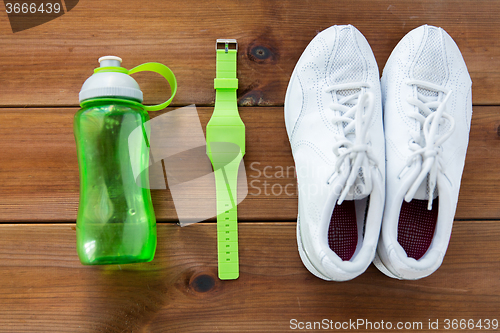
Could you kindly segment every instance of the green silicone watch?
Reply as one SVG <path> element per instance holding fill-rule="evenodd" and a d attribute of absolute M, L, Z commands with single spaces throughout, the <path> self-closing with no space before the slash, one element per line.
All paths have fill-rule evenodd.
<path fill-rule="evenodd" d="M 217 215 L 218 275 L 221 280 L 237 279 L 239 275 L 238 241 L 237 222 L 237 183 L 239 166 L 245 153 L 245 127 L 239 115 L 237 105 L 237 96 L 238 80 L 236 76 L 237 52 L 237 42 L 233 39 L 218 39 L 216 45 L 216 77 L 214 81 L 214 87 L 216 91 L 215 106 L 213 114 L 206 127 L 207 153 L 210 159 L 214 170 L 216 187 Z"/>

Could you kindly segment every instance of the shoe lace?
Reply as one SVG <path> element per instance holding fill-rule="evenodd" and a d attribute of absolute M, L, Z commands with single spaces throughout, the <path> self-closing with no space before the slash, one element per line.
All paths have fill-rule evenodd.
<path fill-rule="evenodd" d="M 420 123 L 420 131 L 417 133 L 412 133 L 413 140 L 409 143 L 409 147 L 413 152 L 409 157 L 407 164 L 408 168 L 414 164 L 420 168 L 420 172 L 407 192 L 404 199 L 408 202 L 411 201 L 424 179 L 428 176 L 428 184 L 427 188 L 428 200 L 428 210 L 432 210 L 432 204 L 437 181 L 438 171 L 443 171 L 443 165 L 440 153 L 442 149 L 441 145 L 448 139 L 453 132 L 455 127 L 454 119 L 445 111 L 447 102 L 451 95 L 452 91 L 440 86 L 423 81 L 417 80 L 412 80 L 406 83 L 417 87 L 417 97 L 411 97 L 407 99 L 407 102 L 418 108 L 419 112 L 414 111 L 407 115 Z M 447 131 L 439 133 L 439 125 L 444 125 L 447 119 L 450 125 Z M 422 89 L 436 93 L 429 96 L 423 94 Z M 439 98 L 439 94 L 445 94 L 445 98 Z M 423 140 L 420 132 L 423 132 Z"/>
<path fill-rule="evenodd" d="M 348 83 L 328 87 L 325 92 L 337 91 L 337 99 L 330 107 L 331 111 L 336 111 L 336 116 L 332 117 L 332 122 L 343 127 L 341 134 L 336 136 L 336 141 L 333 147 L 333 151 L 337 158 L 334 168 L 334 172 L 326 183 L 330 184 L 336 176 L 342 172 L 348 171 L 349 173 L 345 184 L 338 200 L 339 206 L 344 201 L 350 189 L 354 186 L 355 182 L 358 177 L 364 177 L 365 188 L 366 192 L 371 192 L 371 172 L 360 173 L 361 168 L 367 169 L 369 164 L 377 166 L 378 162 L 372 152 L 371 146 L 368 144 L 369 140 L 368 130 L 371 120 L 374 108 L 374 95 L 370 92 L 364 92 L 362 88 L 368 88 L 371 86 L 367 83 Z M 349 93 L 344 97 L 340 92 Z"/>

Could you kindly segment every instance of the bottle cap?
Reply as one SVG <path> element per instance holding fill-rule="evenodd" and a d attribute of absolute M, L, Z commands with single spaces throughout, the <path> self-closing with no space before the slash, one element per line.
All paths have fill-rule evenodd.
<path fill-rule="evenodd" d="M 81 102 L 93 98 L 105 97 L 106 98 L 123 98 L 141 102 L 143 101 L 143 94 L 138 84 L 128 73 L 129 71 L 121 66 L 122 59 L 115 56 L 105 56 L 100 58 L 99 59 L 100 67 L 96 68 L 93 75 L 87 79 L 83 85 L 79 94 L 79 101 Z"/>

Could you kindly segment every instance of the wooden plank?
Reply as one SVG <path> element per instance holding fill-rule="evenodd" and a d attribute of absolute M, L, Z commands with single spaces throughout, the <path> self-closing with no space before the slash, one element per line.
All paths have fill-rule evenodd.
<path fill-rule="evenodd" d="M 428 322 L 438 320 L 440 330 L 444 330 L 444 319 L 497 319 L 500 309 L 499 250 L 500 224 L 496 221 L 461 221 L 456 223 L 448 252 L 440 269 L 428 278 L 416 281 L 400 281 L 386 277 L 373 266 L 358 278 L 345 283 L 327 282 L 316 278 L 305 269 L 298 256 L 294 223 L 240 223 L 240 279 L 233 281 L 221 281 L 217 279 L 216 232 L 214 224 L 199 224 L 183 228 L 170 224 L 160 224 L 158 228 L 158 248 L 153 263 L 116 266 L 91 267 L 80 265 L 76 254 L 74 224 L 44 225 L 0 225 L 0 305 L 0 331 L 17 332 L 98 332 L 279 332 L 289 330 L 292 318 L 302 322 L 328 320 L 334 323 L 361 319 L 373 322 L 422 322 L 423 331 L 428 331 Z M 368 331 L 361 326 L 357 331 Z"/>
<path fill-rule="evenodd" d="M 0 115 L 0 221 L 75 221 L 78 202 L 79 179 L 72 125 L 75 109 L 1 109 Z M 295 221 L 297 212 L 297 200 L 294 164 L 284 126 L 282 107 L 250 107 L 241 109 L 241 114 L 247 130 L 247 151 L 245 162 L 248 181 L 248 195 L 239 207 L 240 219 L 246 221 L 272 220 L 277 221 Z M 475 107 L 471 130 L 470 141 L 456 218 L 461 219 L 496 219 L 500 217 L 500 190 L 497 185 L 500 181 L 500 164 L 498 160 L 500 149 L 497 129 L 500 124 L 499 107 Z M 157 218 L 161 221 L 175 221 L 177 217 L 171 195 L 168 190 L 153 190 L 152 195 Z M 212 108 L 197 108 L 203 129 L 211 116 Z"/>
<path fill-rule="evenodd" d="M 487 218 L 486 216 L 496 219 L 500 217 L 500 193 L 496 192 L 497 185 L 500 181 L 500 164 L 497 159 L 500 155 L 500 110 L 496 107 L 474 107 L 466 160 L 461 186 L 457 209 L 456 218 L 470 219 L 479 218 Z M 483 214 L 487 209 L 488 213 Z"/>
<path fill-rule="evenodd" d="M 393 2 L 364 0 L 354 2 L 346 0 L 305 2 L 300 0 L 288 1 L 259 2 L 207 1 L 158 2 L 146 5 L 140 1 L 110 1 L 87 0 L 79 2 L 77 6 L 60 18 L 22 32 L 12 33 L 7 19 L 0 21 L 0 106 L 76 106 L 81 85 L 96 66 L 97 57 L 113 54 L 123 57 L 125 67 L 130 68 L 147 61 L 157 61 L 168 65 L 176 74 L 179 84 L 178 94 L 174 101 L 175 105 L 197 104 L 208 105 L 214 102 L 213 80 L 215 72 L 214 42 L 216 38 L 227 37 L 237 38 L 239 43 L 238 75 L 240 79 L 239 99 L 240 105 L 283 105 L 285 90 L 292 70 L 301 53 L 316 33 L 334 24 L 353 24 L 366 36 L 372 47 L 381 70 L 395 45 L 410 30 L 423 24 L 442 26 L 456 41 L 462 51 L 474 82 L 473 100 L 475 104 L 500 104 L 500 47 L 494 42 L 500 34 L 500 2 L 487 0 L 447 1 L 413 1 L 397 0 Z M 169 87 L 155 74 L 138 74 L 137 78 L 145 92 L 146 103 L 158 103 L 164 100 Z"/>

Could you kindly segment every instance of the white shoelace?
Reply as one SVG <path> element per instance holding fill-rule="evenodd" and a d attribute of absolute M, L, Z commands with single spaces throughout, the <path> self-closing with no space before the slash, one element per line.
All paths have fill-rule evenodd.
<path fill-rule="evenodd" d="M 338 157 L 334 168 L 334 172 L 327 182 L 329 185 L 333 180 L 341 171 L 341 167 L 344 166 L 343 170 L 348 171 L 349 175 L 338 200 L 339 206 L 344 201 L 349 191 L 354 184 L 361 168 L 365 170 L 363 173 L 365 186 L 371 189 L 372 183 L 371 174 L 368 170 L 368 166 L 378 164 L 370 146 L 368 145 L 369 139 L 368 130 L 371 120 L 374 108 L 374 95 L 370 92 L 366 92 L 362 93 L 362 89 L 371 87 L 366 83 L 349 83 L 332 86 L 326 89 L 325 92 L 351 90 L 359 90 L 352 94 L 340 99 L 329 107 L 334 111 L 339 111 L 342 115 L 333 117 L 332 122 L 340 124 L 343 128 L 343 134 L 336 136 L 336 142 L 333 147 L 333 152 Z M 354 140 L 352 141 L 346 138 L 354 136 Z M 344 122 L 347 126 L 342 126 Z M 354 105 L 351 107 L 346 105 Z"/>
<path fill-rule="evenodd" d="M 417 91 L 417 98 L 413 97 L 407 99 L 408 103 L 418 108 L 421 112 L 412 112 L 408 116 L 420 122 L 422 131 L 424 136 L 423 141 L 420 133 L 414 135 L 409 147 L 413 152 L 410 156 L 407 165 L 409 167 L 414 164 L 420 168 L 420 172 L 405 196 L 405 201 L 411 201 L 424 179 L 428 176 L 428 186 L 427 190 L 428 198 L 428 210 L 432 210 L 432 204 L 437 181 L 438 171 L 443 171 L 443 167 L 440 152 L 442 150 L 441 146 L 450 136 L 453 132 L 455 127 L 454 119 L 450 115 L 445 112 L 447 101 L 451 95 L 451 91 L 443 87 L 423 81 L 417 80 L 412 80 L 406 83 L 411 86 L 415 86 L 438 93 L 438 97 L 426 96 Z M 438 133 L 439 125 L 444 125 L 446 119 L 450 124 L 449 129 L 443 133 Z M 446 97 L 439 102 L 439 93 L 444 93 Z"/>

